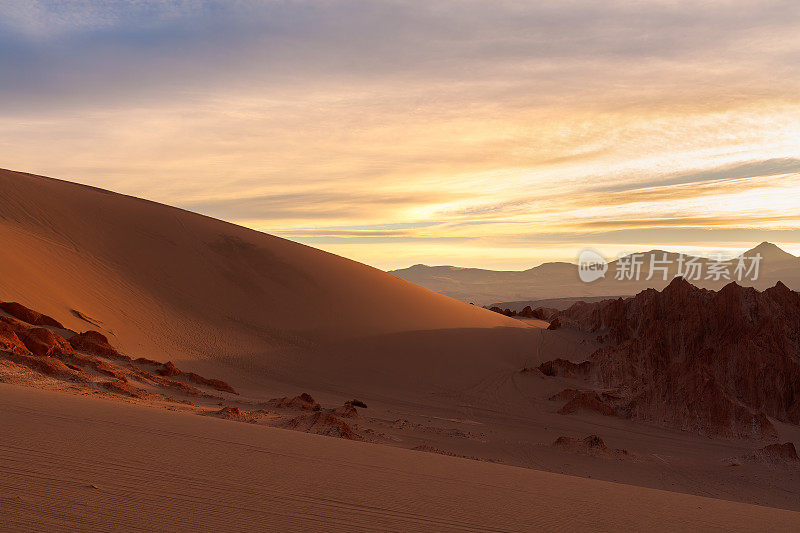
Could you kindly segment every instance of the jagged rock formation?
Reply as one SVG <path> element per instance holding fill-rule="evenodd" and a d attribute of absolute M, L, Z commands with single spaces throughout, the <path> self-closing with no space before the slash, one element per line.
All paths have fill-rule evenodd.
<path fill-rule="evenodd" d="M 561 376 L 566 377 L 587 376 L 590 372 L 592 367 L 592 363 L 587 361 L 576 363 L 560 358 L 542 363 L 538 368 L 545 376 Z"/>
<path fill-rule="evenodd" d="M 571 414 L 581 410 L 591 411 L 596 412 L 605 416 L 611 416 L 615 414 L 615 410 L 607 403 L 606 403 L 596 391 L 588 390 L 565 389 L 550 398 L 550 400 L 567 400 L 567 403 L 557 412 L 560 414 Z"/>
<path fill-rule="evenodd" d="M 488 308 L 490 311 L 510 317 L 514 317 L 518 315 L 518 313 L 507 308 L 505 309 L 494 306 Z"/>
<path fill-rule="evenodd" d="M 336 416 L 344 418 L 361 418 L 357 410 L 351 402 L 346 402 L 341 406 L 336 408 L 331 412 Z"/>
<path fill-rule="evenodd" d="M 266 406 L 274 408 L 283 409 L 293 408 L 310 411 L 318 411 L 322 408 L 311 395 L 307 393 L 303 393 L 294 397 L 274 398 L 266 402 Z"/>
<path fill-rule="evenodd" d="M 69 343 L 73 348 L 95 355 L 108 358 L 119 359 L 126 359 L 121 357 L 117 350 L 111 346 L 107 338 L 99 332 L 90 330 L 82 333 L 77 334 L 69 339 Z"/>
<path fill-rule="evenodd" d="M 365 407 L 364 403 L 357 400 L 345 402 L 342 406 L 334 408 L 324 408 L 307 392 L 294 397 L 273 398 L 261 405 L 279 411 L 263 410 L 254 412 L 274 415 L 271 424 L 283 428 L 354 440 L 362 440 L 362 436 L 357 433 L 350 424 L 343 419 L 350 419 L 354 421 L 361 418 L 354 406 L 355 402 Z"/>
<path fill-rule="evenodd" d="M 244 422 L 249 422 L 254 421 L 253 416 L 243 411 L 237 407 L 233 406 L 226 406 L 221 409 L 213 413 L 220 418 Z"/>
<path fill-rule="evenodd" d="M 119 398 L 164 402 L 177 402 L 197 407 L 183 396 L 197 401 L 216 402 L 223 408 L 199 413 L 238 422 L 258 423 L 353 440 L 364 440 L 350 424 L 363 419 L 355 407 L 367 408 L 363 401 L 353 399 L 336 408 L 325 409 L 307 392 L 294 397 L 275 398 L 259 405 L 283 411 L 279 413 L 266 409 L 246 410 L 234 405 L 222 405 L 222 397 L 209 394 L 208 389 L 239 395 L 228 383 L 183 371 L 170 361 L 163 363 L 145 358 L 134 359 L 118 351 L 101 332 L 91 330 L 80 333 L 65 329 L 55 320 L 16 303 L 0 302 L 0 380 L 39 386 L 68 382 L 71 388 L 94 393 L 103 392 Z M 243 404 L 258 405 L 243 399 Z"/>
<path fill-rule="evenodd" d="M 529 305 L 524 307 L 520 312 L 519 310 L 518 316 L 526 318 L 532 318 L 542 320 L 549 321 L 552 316 L 558 313 L 558 309 L 546 307 L 538 307 L 534 309 Z"/>
<path fill-rule="evenodd" d="M 789 442 L 786 442 L 782 444 L 771 444 L 757 450 L 756 454 L 767 461 L 793 463 L 800 463 L 800 458 L 793 443 Z"/>
<path fill-rule="evenodd" d="M 316 411 L 311 413 L 299 415 L 284 422 L 281 426 L 285 428 L 323 435 L 330 436 L 352 440 L 362 440 L 362 438 L 344 421 L 334 414 L 320 411 Z"/>
<path fill-rule="evenodd" d="M 32 325 L 41 326 L 48 326 L 63 329 L 63 325 L 51 317 L 32 310 L 21 304 L 16 302 L 0 302 L 0 310 L 22 321 Z"/>
<path fill-rule="evenodd" d="M 777 434 L 768 417 L 794 424 L 800 424 L 800 295 L 780 283 L 762 292 L 732 283 L 717 292 L 695 287 L 680 277 L 660 292 L 650 288 L 629 299 L 609 300 L 592 304 L 579 303 L 558 315 L 571 327 L 594 333 L 603 346 L 592 355 L 592 379 L 618 395 L 613 409 L 623 415 L 715 436 L 771 438 Z"/>

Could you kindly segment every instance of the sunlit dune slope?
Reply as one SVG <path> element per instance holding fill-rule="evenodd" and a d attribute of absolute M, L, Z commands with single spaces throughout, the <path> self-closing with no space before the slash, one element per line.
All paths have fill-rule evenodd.
<path fill-rule="evenodd" d="M 179 209 L 94 188 L 48 178 L 4 170 L 0 172 L 0 298 L 15 300 L 60 319 L 66 327 L 82 330 L 90 327 L 106 332 L 123 351 L 163 360 L 200 358 L 237 364 L 256 358 L 267 358 L 281 350 L 315 346 L 325 342 L 416 330 L 463 328 L 523 327 L 521 323 L 435 293 L 368 266 L 303 245 Z"/>

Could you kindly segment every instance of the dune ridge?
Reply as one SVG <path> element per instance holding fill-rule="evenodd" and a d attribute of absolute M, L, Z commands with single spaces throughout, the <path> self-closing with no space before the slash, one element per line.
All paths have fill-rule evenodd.
<path fill-rule="evenodd" d="M 164 362 L 168 360 L 207 360 L 254 372 L 292 374 L 286 351 L 306 350 L 327 342 L 396 332 L 453 328 L 523 327 L 520 323 L 414 285 L 377 269 L 293 242 L 172 207 L 64 181 L 0 169 L 0 245 L 8 251 L 0 265 L 0 299 L 15 299 L 48 315 L 62 317 L 65 326 L 80 331 L 89 319 L 123 351 Z"/>

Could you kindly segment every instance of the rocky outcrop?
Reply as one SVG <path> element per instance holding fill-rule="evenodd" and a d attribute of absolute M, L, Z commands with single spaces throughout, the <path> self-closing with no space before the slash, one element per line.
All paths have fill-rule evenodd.
<path fill-rule="evenodd" d="M 206 378 L 195 373 L 189 372 L 182 372 L 181 375 L 191 382 L 195 383 L 195 384 L 212 388 L 218 391 L 227 392 L 235 395 L 239 394 L 233 387 L 226 382 L 222 380 L 210 378 Z"/>
<path fill-rule="evenodd" d="M 17 354 L 30 355 L 30 351 L 20 339 L 17 335 L 15 331 L 9 324 L 0 321 L 0 350 L 15 353 Z"/>
<path fill-rule="evenodd" d="M 771 444 L 757 450 L 755 455 L 769 462 L 783 462 L 796 464 L 800 462 L 794 443 L 788 442 L 781 444 Z"/>
<path fill-rule="evenodd" d="M 546 377 L 546 376 L 539 367 L 525 367 L 518 371 L 522 374 L 534 375 L 538 376 L 542 378 Z"/>
<path fill-rule="evenodd" d="M 518 316 L 526 318 L 531 318 L 540 320 L 549 321 L 553 315 L 554 315 L 559 311 L 554 308 L 540 307 L 533 309 L 529 306 L 525 306 L 518 314 Z"/>
<path fill-rule="evenodd" d="M 614 457 L 622 459 L 630 457 L 628 451 L 624 449 L 610 449 L 605 443 L 602 438 L 597 435 L 590 435 L 582 439 L 578 439 L 566 436 L 560 436 L 553 442 L 552 446 L 557 448 L 575 453 L 579 453 L 596 457 Z"/>
<path fill-rule="evenodd" d="M 351 402 L 346 402 L 344 405 L 333 409 L 332 414 L 339 417 L 346 418 L 361 418 L 356 409 Z"/>
<path fill-rule="evenodd" d="M 274 398 L 265 403 L 269 407 L 281 409 L 291 409 L 289 408 L 313 411 L 318 411 L 322 408 L 311 395 L 307 393 L 303 393 L 298 396 L 291 397 Z"/>
<path fill-rule="evenodd" d="M 132 385 L 125 379 L 121 379 L 117 380 L 99 383 L 99 386 L 107 391 L 120 395 L 138 399 L 145 399 L 158 396 L 157 395 L 149 393 L 146 389 Z"/>
<path fill-rule="evenodd" d="M 130 358 L 123 356 L 112 346 L 104 335 L 96 331 L 90 330 L 85 332 L 76 334 L 69 339 L 69 344 L 75 349 L 90 354 L 112 359 L 121 359 L 130 361 Z"/>
<path fill-rule="evenodd" d="M 570 447 L 578 445 L 581 445 L 588 449 L 608 450 L 608 448 L 602 438 L 596 435 L 590 435 L 581 440 L 565 436 L 560 436 L 554 441 L 553 445 L 557 447 Z"/>
<path fill-rule="evenodd" d="M 539 369 L 541 373 L 547 376 L 557 376 L 573 378 L 580 376 L 588 376 L 592 368 L 592 364 L 589 360 L 580 363 L 576 363 L 560 358 L 551 361 L 547 361 L 539 365 Z"/>
<path fill-rule="evenodd" d="M 750 453 L 746 454 L 730 459 L 729 465 L 734 466 L 739 466 L 743 463 L 752 463 L 769 465 L 781 467 L 789 467 L 800 468 L 800 458 L 797 453 L 795 446 L 792 442 L 786 442 L 781 444 L 777 443 L 771 444 L 757 449 Z"/>
<path fill-rule="evenodd" d="M 37 326 L 48 326 L 63 329 L 63 325 L 51 317 L 32 310 L 17 302 L 0 302 L 0 310 L 29 324 Z"/>
<path fill-rule="evenodd" d="M 27 328 L 18 322 L 0 321 L 0 357 L 17 365 L 24 367 L 33 372 L 49 378 L 54 378 L 69 381 L 83 381 L 82 370 L 78 367 L 69 364 L 52 355 L 60 356 L 64 344 L 70 352 L 71 349 L 64 339 L 42 328 Z"/>
<path fill-rule="evenodd" d="M 49 356 L 34 356 L 15 354 L 11 353 L 7 355 L 7 359 L 16 364 L 26 367 L 35 372 L 43 376 L 73 382 L 82 382 L 86 381 L 79 368 L 72 367 L 60 360 Z"/>
<path fill-rule="evenodd" d="M 182 374 L 181 370 L 175 365 L 170 361 L 165 362 L 167 363 L 160 364 L 160 367 L 157 371 L 158 374 L 162 376 L 169 377 L 177 376 Z"/>
<path fill-rule="evenodd" d="M 347 423 L 331 413 L 317 411 L 312 413 L 300 415 L 287 421 L 281 425 L 285 428 L 352 440 L 361 440 L 361 438 Z"/>
<path fill-rule="evenodd" d="M 131 380 L 147 386 L 179 392 L 186 395 L 211 397 L 207 393 L 185 382 L 187 381 L 205 387 L 237 394 L 231 386 L 221 380 L 205 378 L 190 372 L 183 372 L 170 362 L 163 364 L 159 362 L 141 358 L 134 361 L 129 357 L 119 353 L 102 333 L 92 330 L 81 333 L 74 333 L 67 330 L 68 339 L 48 328 L 62 327 L 55 320 L 18 304 L 5 302 L 0 305 L 5 312 L 15 316 L 0 316 L 0 357 L 25 368 L 33 373 L 31 377 L 37 375 L 73 382 L 81 382 L 113 393 L 135 398 L 150 398 L 160 396 L 144 388 L 132 385 Z M 148 372 L 136 365 L 154 367 L 155 373 Z M 114 381 L 98 381 L 98 379 L 112 377 Z M 170 377 L 181 377 L 180 381 Z"/>
<path fill-rule="evenodd" d="M 514 317 L 518 315 L 516 311 L 513 311 L 507 308 L 504 309 L 499 307 L 493 306 L 488 308 L 489 310 L 499 314 L 502 314 L 509 317 Z"/>
<path fill-rule="evenodd" d="M 565 415 L 574 413 L 580 410 L 595 412 L 605 416 L 611 416 L 616 414 L 614 408 L 604 401 L 596 391 L 590 390 L 565 389 L 550 398 L 550 400 L 566 400 L 567 402 L 557 413 Z"/>
<path fill-rule="evenodd" d="M 800 425 L 800 295 L 780 283 L 762 292 L 732 283 L 717 292 L 696 288 L 680 277 L 660 292 L 650 289 L 628 299 L 609 300 L 592 304 L 577 304 L 562 313 L 572 327 L 595 334 L 603 346 L 590 357 L 593 364 L 592 377 L 606 388 L 617 391 L 620 399 L 614 407 L 621 414 L 704 434 L 729 437 L 773 438 L 777 434 L 768 417 Z"/>
<path fill-rule="evenodd" d="M 36 327 L 34 328 L 20 329 L 17 334 L 20 339 L 32 354 L 40 356 L 47 356 L 73 353 L 74 351 L 69 342 L 61 336 L 47 329 Z"/>
<path fill-rule="evenodd" d="M 246 422 L 250 422 L 254 421 L 254 417 L 243 411 L 237 407 L 233 406 L 226 406 L 221 409 L 213 413 L 216 416 L 224 419 L 231 420 Z"/>
<path fill-rule="evenodd" d="M 547 328 L 549 330 L 555 330 L 560 328 L 561 326 L 561 322 L 559 318 L 555 316 L 550 323 Z"/>
<path fill-rule="evenodd" d="M 158 367 L 157 372 L 160 375 L 166 377 L 181 377 L 196 384 L 209 387 L 219 391 L 227 392 L 238 395 L 238 392 L 226 382 L 218 379 L 214 379 L 206 378 L 195 373 L 182 371 L 170 361 L 163 363 L 164 364 L 140 358 L 135 361 L 144 364 Z"/>

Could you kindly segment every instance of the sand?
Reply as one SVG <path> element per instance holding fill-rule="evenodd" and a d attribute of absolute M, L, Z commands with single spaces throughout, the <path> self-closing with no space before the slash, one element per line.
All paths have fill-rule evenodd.
<path fill-rule="evenodd" d="M 799 513 L 542 472 L 237 423 L 48 392 L 5 386 L 0 387 L 0 425 L 15 429 L 0 436 L 0 468 L 3 472 L 0 523 L 2 529 L 65 531 L 79 528 L 95 530 L 151 530 L 305 531 L 315 529 L 351 531 L 509 531 L 558 530 L 585 531 L 601 529 L 663 531 L 713 529 L 732 531 L 780 531 L 794 529 L 800 521 Z"/>
<path fill-rule="evenodd" d="M 51 380 L 5 380 L 31 385 L 26 389 L 0 382 L 2 433 L 2 526 L 41 529 L 107 529 L 124 520 L 133 529 L 320 529 L 471 530 L 590 529 L 599 522 L 613 529 L 793 529 L 799 514 L 772 508 L 800 511 L 800 469 L 754 463 L 731 467 L 732 459 L 753 453 L 756 442 L 713 439 L 584 411 L 559 415 L 563 403 L 548 399 L 563 389 L 581 386 L 575 379 L 520 372 L 559 357 L 580 363 L 594 348 L 592 337 L 564 330 L 547 331 L 545 322 L 515 320 L 442 296 L 370 267 L 305 246 L 167 206 L 53 179 L 0 171 L 0 300 L 18 301 L 63 323 L 65 336 L 90 329 L 100 331 L 123 355 L 175 362 L 182 370 L 228 381 L 240 395 L 217 392 L 211 398 L 177 397 L 175 401 L 123 398 Z M 356 441 L 301 433 L 333 427 L 319 421 L 356 397 L 370 406 L 345 421 Z M 595 456 L 551 445 L 561 436 L 581 440 L 596 434 L 613 450 L 626 450 L 626 455 Z M 268 400 L 306 392 L 322 405 L 321 415 L 270 407 Z M 800 428 L 778 424 L 780 439 L 800 443 Z"/>
<path fill-rule="evenodd" d="M 327 359 L 322 344 L 387 333 L 452 328 L 522 327 L 521 323 L 432 292 L 374 268 L 300 244 L 171 207 L 63 181 L 0 170 L 0 242 L 6 252 L 0 266 L 0 299 L 15 300 L 46 314 L 60 317 L 65 326 L 77 330 L 92 327 L 106 334 L 121 351 L 159 360 L 200 360 L 244 370 L 247 375 L 294 380 L 305 371 L 292 365 L 293 353 L 317 351 L 317 358 Z"/>

